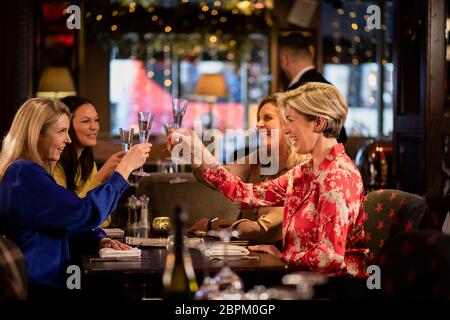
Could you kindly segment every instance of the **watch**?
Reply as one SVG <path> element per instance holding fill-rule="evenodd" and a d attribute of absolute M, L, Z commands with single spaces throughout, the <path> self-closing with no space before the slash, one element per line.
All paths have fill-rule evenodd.
<path fill-rule="evenodd" d="M 218 220 L 218 217 L 214 217 L 216 218 L 209 219 L 207 225 L 207 231 L 211 231 L 212 229 L 212 223 L 217 220 Z"/>

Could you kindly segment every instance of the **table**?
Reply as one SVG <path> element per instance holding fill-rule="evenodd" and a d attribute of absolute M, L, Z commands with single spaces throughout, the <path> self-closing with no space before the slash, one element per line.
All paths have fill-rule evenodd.
<path fill-rule="evenodd" d="M 142 251 L 142 257 L 149 258 L 149 261 L 129 262 L 90 262 L 90 259 L 98 256 L 90 254 L 81 255 L 79 263 L 83 273 L 82 284 L 82 289 L 87 295 L 99 298 L 106 298 L 132 300 L 145 298 L 160 297 L 162 288 L 161 280 L 164 269 L 167 251 L 165 248 L 145 247 Z M 258 284 L 269 285 L 281 284 L 281 277 L 287 272 L 284 262 L 270 254 L 252 252 L 251 256 L 257 256 L 259 260 L 235 260 L 229 262 L 230 267 L 243 279 L 246 291 Z M 213 275 L 223 267 L 223 260 L 204 260 L 200 252 L 196 250 L 190 250 L 191 256 L 199 285 L 207 274 Z"/>

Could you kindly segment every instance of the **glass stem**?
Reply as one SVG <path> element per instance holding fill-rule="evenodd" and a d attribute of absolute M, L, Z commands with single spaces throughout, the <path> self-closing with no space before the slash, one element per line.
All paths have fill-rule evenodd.
<path fill-rule="evenodd" d="M 177 162 L 174 162 L 175 169 L 177 180 L 179 177 L 178 166 Z"/>
<path fill-rule="evenodd" d="M 229 266 L 228 256 L 227 254 L 228 248 L 228 244 L 230 240 L 230 236 L 229 238 L 228 234 L 225 234 L 225 236 L 223 240 L 224 242 L 224 268 L 228 268 Z M 224 230 L 223 230 L 223 232 L 229 232 Z"/>
<path fill-rule="evenodd" d="M 146 132 L 140 132 L 140 143 L 143 144 L 146 142 Z M 144 172 L 144 164 L 139 170 L 139 172 L 143 174 Z"/>

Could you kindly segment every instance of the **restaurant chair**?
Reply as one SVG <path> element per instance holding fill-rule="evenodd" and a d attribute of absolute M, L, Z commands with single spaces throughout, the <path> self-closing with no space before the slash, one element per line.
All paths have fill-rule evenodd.
<path fill-rule="evenodd" d="M 402 233 L 390 239 L 380 251 L 377 261 L 381 271 L 381 297 L 391 299 L 450 299 L 450 236 L 437 231 L 416 231 L 412 232 Z"/>
<path fill-rule="evenodd" d="M 23 255 L 21 251 L 17 246 L 17 245 L 5 237 L 0 235 L 0 300 L 23 300 L 27 298 L 27 266 Z"/>
<path fill-rule="evenodd" d="M 369 260 L 373 261 L 379 251 L 384 245 L 387 240 L 398 233 L 418 230 L 423 217 L 427 210 L 427 204 L 424 198 L 420 196 L 398 190 L 390 189 L 384 189 L 370 192 L 366 195 L 364 203 L 365 217 L 366 220 L 364 225 L 367 244 L 370 251 Z"/>

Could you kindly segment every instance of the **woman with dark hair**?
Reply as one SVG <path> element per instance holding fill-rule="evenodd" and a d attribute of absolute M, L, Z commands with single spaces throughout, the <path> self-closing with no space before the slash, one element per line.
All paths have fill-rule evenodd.
<path fill-rule="evenodd" d="M 69 135 L 72 143 L 67 145 L 62 154 L 55 168 L 54 177 L 58 184 L 74 192 L 81 198 L 85 197 L 88 192 L 96 187 L 100 184 L 108 180 L 125 154 L 123 151 L 115 153 L 107 160 L 100 170 L 98 170 L 95 162 L 92 147 L 97 144 L 97 136 L 99 129 L 99 118 L 95 108 L 91 102 L 87 99 L 79 96 L 70 96 L 60 99 L 69 109 L 72 116 L 69 131 Z M 109 227 L 111 220 L 109 216 L 100 227 Z"/>

